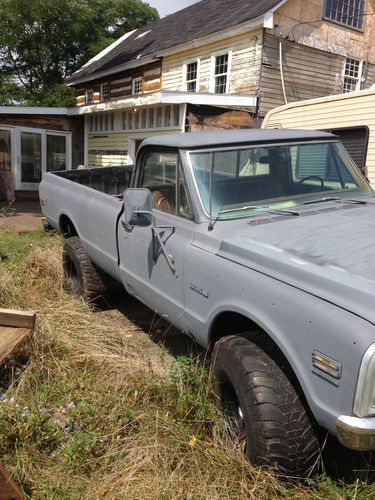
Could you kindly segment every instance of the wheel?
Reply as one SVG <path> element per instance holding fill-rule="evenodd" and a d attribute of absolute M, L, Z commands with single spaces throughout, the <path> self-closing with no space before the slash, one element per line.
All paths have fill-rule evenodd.
<path fill-rule="evenodd" d="M 106 288 L 99 274 L 88 256 L 84 250 L 78 237 L 71 237 L 65 240 L 62 257 L 65 285 L 66 289 L 75 296 L 84 298 L 87 302 L 96 303 L 101 301 L 105 293 Z"/>
<path fill-rule="evenodd" d="M 306 181 L 312 179 L 316 179 L 320 182 L 321 186 L 321 191 L 324 191 L 324 179 L 317 175 L 311 175 L 303 178 L 298 182 L 298 184 L 302 184 Z M 319 191 L 319 188 L 317 188 L 313 190 L 315 191 Z"/>
<path fill-rule="evenodd" d="M 304 475 L 310 472 L 316 463 L 319 452 L 319 444 L 305 409 L 297 393 L 288 378 L 271 357 L 253 343 L 241 336 L 229 336 L 221 339 L 215 344 L 213 355 L 212 380 L 216 401 L 228 424 L 229 429 L 244 440 L 245 455 L 253 465 L 265 466 L 283 473 L 295 475 Z"/>

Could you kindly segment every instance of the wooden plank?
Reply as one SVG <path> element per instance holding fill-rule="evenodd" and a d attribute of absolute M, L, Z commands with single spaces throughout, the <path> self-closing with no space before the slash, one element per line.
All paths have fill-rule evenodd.
<path fill-rule="evenodd" d="M 0 500 L 22 500 L 25 498 L 21 490 L 15 481 L 11 479 L 9 475 L 2 466 L 0 463 Z"/>
<path fill-rule="evenodd" d="M 36 315 L 32 312 L 20 311 L 5 309 L 0 309 L 0 326 L 19 327 L 30 328 L 34 328 Z"/>
<path fill-rule="evenodd" d="M 32 329 L 28 328 L 20 328 L 0 326 L 0 363 L 22 342 L 27 335 L 31 333 Z"/>

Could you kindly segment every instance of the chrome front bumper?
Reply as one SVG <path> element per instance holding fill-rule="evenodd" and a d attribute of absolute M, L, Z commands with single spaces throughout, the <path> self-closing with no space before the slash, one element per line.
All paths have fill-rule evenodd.
<path fill-rule="evenodd" d="M 342 416 L 337 419 L 336 426 L 339 442 L 350 449 L 361 451 L 366 451 L 375 450 L 375 417 L 360 418 L 352 416 Z"/>

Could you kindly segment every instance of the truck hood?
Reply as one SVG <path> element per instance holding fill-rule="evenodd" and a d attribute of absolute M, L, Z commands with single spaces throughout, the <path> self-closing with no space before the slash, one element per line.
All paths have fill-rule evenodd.
<path fill-rule="evenodd" d="M 299 217 L 287 216 L 276 217 L 267 214 L 256 219 L 252 218 L 247 221 L 246 227 L 223 239 L 218 252 L 219 256 L 260 272 L 333 303 L 375 324 L 375 205 L 371 201 L 368 205 L 339 204 L 335 206 L 304 209 Z"/>

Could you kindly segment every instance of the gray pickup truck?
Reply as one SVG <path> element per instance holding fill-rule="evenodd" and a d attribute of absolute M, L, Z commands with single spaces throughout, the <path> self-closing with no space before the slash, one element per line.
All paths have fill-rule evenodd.
<path fill-rule="evenodd" d="M 104 277 L 108 275 L 122 283 L 125 289 L 212 352 L 212 376 L 214 392 L 230 427 L 244 439 L 246 455 L 252 463 L 269 466 L 294 474 L 304 474 L 314 463 L 319 452 L 321 429 L 328 430 L 346 446 L 356 450 L 374 450 L 375 444 L 375 194 L 334 135 L 321 132 L 266 130 L 248 130 L 210 133 L 195 133 L 149 138 L 141 144 L 131 178 L 127 169 L 74 171 L 45 173 L 40 186 L 40 199 L 47 223 L 65 236 L 63 262 L 67 288 L 91 302 L 104 293 Z"/>

